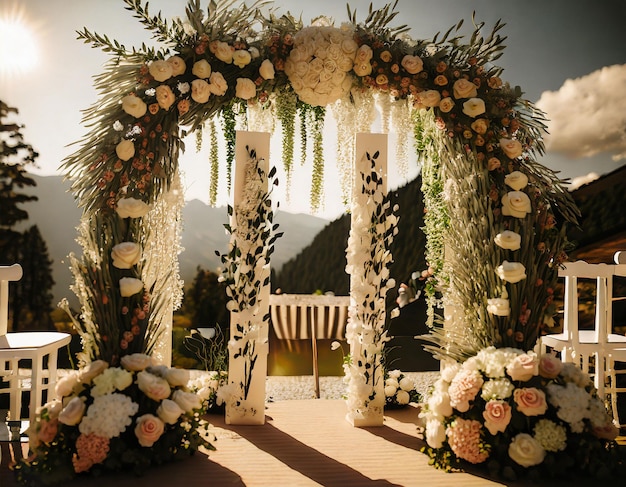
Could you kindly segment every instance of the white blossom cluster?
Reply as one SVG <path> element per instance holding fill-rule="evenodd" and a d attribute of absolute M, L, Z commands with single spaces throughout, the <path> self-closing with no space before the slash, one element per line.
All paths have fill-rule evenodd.
<path fill-rule="evenodd" d="M 132 401 L 130 397 L 122 394 L 113 393 L 101 396 L 95 398 L 93 403 L 89 407 L 85 415 L 79 425 L 79 429 L 82 434 L 94 434 L 99 437 L 112 438 L 119 436 L 132 422 L 132 417 L 137 413 L 139 408 L 138 404 Z"/>

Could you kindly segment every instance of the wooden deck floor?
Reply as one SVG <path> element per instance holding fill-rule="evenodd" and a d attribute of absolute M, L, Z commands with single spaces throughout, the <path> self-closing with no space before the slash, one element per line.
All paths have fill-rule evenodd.
<path fill-rule="evenodd" d="M 346 406 L 343 400 L 285 400 L 267 404 L 266 423 L 261 426 L 238 426 L 226 425 L 222 415 L 207 416 L 217 439 L 214 443 L 218 451 L 207 454 L 200 453 L 185 461 L 156 468 L 140 478 L 131 476 L 115 475 L 99 478 L 82 477 L 66 487 L 159 487 L 163 485 L 191 487 L 200 486 L 243 486 L 252 487 L 347 486 L 462 487 L 521 486 L 525 483 L 502 483 L 467 473 L 447 473 L 439 471 L 428 465 L 428 458 L 418 451 L 421 445 L 416 433 L 417 408 L 412 407 L 386 412 L 384 426 L 375 428 L 354 428 L 345 420 Z M 0 487 L 13 487 L 17 485 L 6 465 L 8 446 L 5 442 L 0 470 Z M 594 485 L 581 479 L 580 483 L 549 483 L 550 487 Z"/>

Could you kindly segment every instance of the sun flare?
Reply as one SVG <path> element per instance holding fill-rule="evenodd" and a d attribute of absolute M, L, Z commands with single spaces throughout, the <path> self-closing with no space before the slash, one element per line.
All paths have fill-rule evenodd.
<path fill-rule="evenodd" d="M 26 73 L 34 68 L 38 61 L 38 51 L 35 36 L 24 17 L 18 10 L 10 13 L 5 12 L 0 14 L 0 61 L 0 75 L 10 77 Z"/>

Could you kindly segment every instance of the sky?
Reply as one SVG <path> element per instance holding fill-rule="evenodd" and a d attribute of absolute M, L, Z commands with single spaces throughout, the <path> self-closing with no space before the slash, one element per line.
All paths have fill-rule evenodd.
<path fill-rule="evenodd" d="M 547 154 L 539 161 L 577 184 L 610 172 L 626 163 L 626 49 L 624 45 L 623 26 L 626 22 L 626 0 L 525 0 L 521 2 L 502 0 L 398 0 L 397 25 L 408 24 L 413 39 L 429 39 L 464 19 L 463 35 L 471 34 L 473 11 L 478 22 L 485 22 L 484 34 L 488 34 L 499 19 L 506 24 L 499 34 L 506 37 L 504 54 L 496 63 L 504 69 L 502 78 L 511 84 L 520 86 L 526 99 L 536 104 L 547 113 L 549 134 L 546 138 Z M 39 175 L 61 175 L 62 160 L 79 148 L 76 144 L 88 131 L 81 123 L 82 111 L 98 101 L 92 78 L 100 73 L 109 56 L 77 39 L 76 31 L 84 28 L 118 41 L 128 48 L 154 44 L 149 34 L 120 0 L 0 0 L 0 99 L 19 110 L 18 121 L 25 126 L 22 132 L 26 141 L 39 153 L 38 167 L 30 170 Z M 208 202 L 208 151 L 196 152 L 194 140 L 187 140 L 187 149 L 181 160 L 186 200 L 197 199 Z M 269 3 L 280 13 L 291 12 L 307 25 L 318 15 L 333 17 L 336 25 L 347 20 L 346 3 L 335 0 L 281 0 Z M 325 199 L 318 216 L 333 220 L 345 210 L 332 166 L 333 136 L 328 133 Z M 305 165 L 294 173 L 289 199 L 280 193 L 281 209 L 293 212 L 309 212 L 308 190 L 310 173 Z M 161 11 L 165 18 L 183 16 L 187 0 L 150 0 L 149 7 L 151 15 Z M 419 167 L 416 160 L 404 175 L 390 167 L 389 188 L 400 187 L 418 174 Z M 354 0 L 349 5 L 361 21 L 365 18 L 370 1 Z M 8 36 L 15 19 L 28 28 L 28 37 L 21 42 L 19 35 Z M 271 163 L 280 164 L 279 145 L 273 141 Z M 18 69 L 9 68 L 15 58 L 28 65 Z M 223 186 L 217 205 L 229 202 Z M 375 0 L 372 5 L 378 9 L 388 2 Z M 205 9 L 208 0 L 200 0 Z M 331 119 L 327 131 L 332 132 Z"/>

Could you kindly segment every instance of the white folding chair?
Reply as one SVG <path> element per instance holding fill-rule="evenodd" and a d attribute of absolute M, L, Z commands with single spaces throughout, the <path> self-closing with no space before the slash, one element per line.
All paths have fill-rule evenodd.
<path fill-rule="evenodd" d="M 350 296 L 318 295 L 290 294 L 272 294 L 270 298 L 270 313 L 273 328 L 278 338 L 290 340 L 311 339 L 313 359 L 313 369 L 316 397 L 320 398 L 317 339 L 334 339 L 341 340 L 345 338 L 345 330 L 348 318 L 348 309 L 350 302 Z"/>
<path fill-rule="evenodd" d="M 70 343 L 71 337 L 68 333 L 42 331 L 24 332 L 8 332 L 8 307 L 9 281 L 18 281 L 22 276 L 22 268 L 18 263 L 10 266 L 0 266 L 0 381 L 8 382 L 8 388 L 0 388 L 0 394 L 9 394 L 9 413 L 8 418 L 10 422 L 21 422 L 22 391 L 30 391 L 29 415 L 28 419 L 32 423 L 38 408 L 43 404 L 44 392 L 47 391 L 47 400 L 54 398 L 57 370 L 58 350 Z M 20 361 L 30 361 L 31 368 L 20 367 Z"/>

